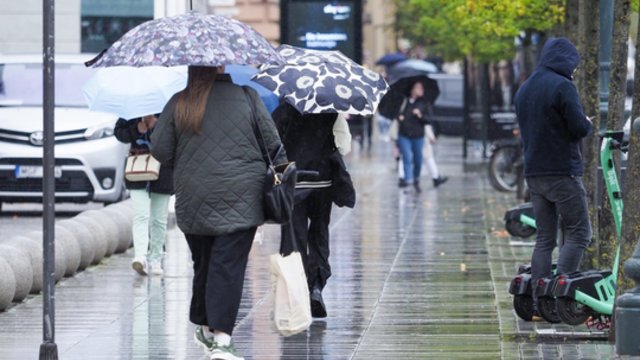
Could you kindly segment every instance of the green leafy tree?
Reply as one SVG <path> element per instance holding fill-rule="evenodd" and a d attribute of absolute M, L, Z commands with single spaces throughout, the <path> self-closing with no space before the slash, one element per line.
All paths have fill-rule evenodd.
<path fill-rule="evenodd" d="M 398 18 L 397 25 L 400 32 L 415 43 L 426 46 L 433 54 L 439 55 L 449 60 L 460 59 L 467 55 L 477 62 L 488 62 L 512 57 L 515 53 L 514 38 L 527 30 L 545 31 L 564 19 L 564 0 L 397 0 Z"/>

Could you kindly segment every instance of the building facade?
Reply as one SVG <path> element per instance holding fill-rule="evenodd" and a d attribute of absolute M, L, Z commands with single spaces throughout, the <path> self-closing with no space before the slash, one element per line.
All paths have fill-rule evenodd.
<path fill-rule="evenodd" d="M 183 13 L 191 8 L 196 11 L 230 16 L 250 25 L 276 45 L 280 39 L 280 8 L 278 0 L 67 0 L 55 2 L 55 52 L 60 53 L 95 53 L 102 50 L 131 28 L 146 20 Z M 3 10 L 0 14 L 0 53 L 37 53 L 42 51 L 42 0 L 24 0 L 20 1 L 3 1 Z M 363 0 L 363 63 L 372 67 L 376 59 L 386 53 L 395 51 L 397 46 L 393 28 L 395 16 L 392 0 Z"/>

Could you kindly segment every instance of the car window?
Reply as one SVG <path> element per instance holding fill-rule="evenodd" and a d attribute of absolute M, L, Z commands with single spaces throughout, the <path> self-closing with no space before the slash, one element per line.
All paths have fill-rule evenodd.
<path fill-rule="evenodd" d="M 42 106 L 43 88 L 43 70 L 41 64 L 0 64 L 0 106 Z M 86 102 L 83 96 L 81 89 L 84 84 L 94 73 L 95 69 L 87 68 L 82 64 L 67 64 L 57 63 L 55 70 L 55 100 L 56 106 L 77 107 L 87 107 Z"/>

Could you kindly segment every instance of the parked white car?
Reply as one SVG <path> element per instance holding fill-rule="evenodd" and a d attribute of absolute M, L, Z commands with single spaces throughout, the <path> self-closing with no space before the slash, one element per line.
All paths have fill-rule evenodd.
<path fill-rule="evenodd" d="M 56 186 L 55 197 L 57 202 L 115 202 L 124 198 L 127 193 L 123 183 L 123 172 L 129 145 L 120 143 L 112 134 L 117 117 L 113 114 L 89 111 L 81 91 L 83 85 L 97 70 L 84 67 L 83 61 L 90 59 L 91 55 L 56 55 L 55 82 L 55 168 Z M 0 56 L 0 207 L 3 202 L 42 202 L 43 110 L 42 54 Z"/>

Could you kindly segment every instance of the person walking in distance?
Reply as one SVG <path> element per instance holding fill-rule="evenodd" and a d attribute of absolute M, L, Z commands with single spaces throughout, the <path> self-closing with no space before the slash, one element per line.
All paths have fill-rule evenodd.
<path fill-rule="evenodd" d="M 572 81 L 572 75 L 579 63 L 580 57 L 574 45 L 564 37 L 547 40 L 542 50 L 539 63 L 535 71 L 522 85 L 515 96 L 516 113 L 521 131 L 525 162 L 525 176 L 531 195 L 537 227 L 537 236 L 531 262 L 532 269 L 531 282 L 535 288 L 539 279 L 550 276 L 552 272 L 552 252 L 556 245 L 556 232 L 559 215 L 565 226 L 565 241 L 560 250 L 557 266 L 557 275 L 577 271 L 583 253 L 592 238 L 591 226 L 588 213 L 586 193 L 581 178 L 584 168 L 580 146 L 581 140 L 592 132 L 592 123 L 584 114 L 576 88 Z M 534 314 L 538 314 L 537 299 L 534 295 Z"/>
<path fill-rule="evenodd" d="M 125 179 L 125 186 L 129 191 L 133 204 L 134 213 L 132 226 L 134 249 L 134 258 L 132 262 L 133 269 L 141 275 L 163 275 L 162 261 L 168 220 L 168 208 L 170 197 L 173 192 L 173 171 L 170 165 L 161 165 L 159 177 L 156 181 L 129 181 Z M 154 129 L 158 118 L 154 114 L 139 118 L 128 120 L 122 118 L 117 121 L 114 130 L 114 135 L 119 141 L 131 144 L 130 154 L 148 153 L 151 147 L 150 136 Z"/>
<path fill-rule="evenodd" d="M 430 104 L 424 100 L 425 90 L 424 86 L 421 81 L 416 81 L 410 88 L 408 97 L 402 102 L 397 119 L 398 123 L 398 136 L 397 143 L 402 157 L 404 178 L 400 181 L 399 186 L 404 187 L 412 184 L 417 193 L 421 192 L 421 188 L 419 183 L 423 159 L 423 150 L 425 142 L 425 126 L 429 124 L 427 117 L 431 110 Z M 447 178 L 439 176 L 433 180 L 435 188 L 445 182 Z"/>
<path fill-rule="evenodd" d="M 274 123 L 255 90 L 233 84 L 229 75 L 224 73 L 224 67 L 189 66 L 187 87 L 173 96 L 163 111 L 152 137 L 154 145 L 152 153 L 162 164 L 172 164 L 174 168 L 177 225 L 184 234 L 192 255 L 194 274 L 189 318 L 196 326 L 193 338 L 207 351 L 211 359 L 242 360 L 231 340 L 241 300 L 245 273 L 249 254 L 257 227 L 264 223 L 263 194 L 266 166 L 264 154 L 268 151 L 274 155 L 281 144 Z M 288 162 L 283 150 L 274 160 L 276 165 Z M 256 135 L 258 126 L 262 132 L 267 149 L 263 149 Z"/>

